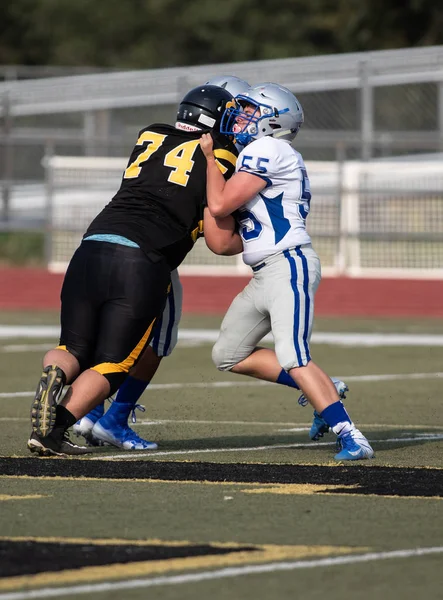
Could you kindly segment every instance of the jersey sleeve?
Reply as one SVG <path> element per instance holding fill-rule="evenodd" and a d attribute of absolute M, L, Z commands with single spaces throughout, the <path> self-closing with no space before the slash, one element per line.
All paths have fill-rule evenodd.
<path fill-rule="evenodd" d="M 237 162 L 238 152 L 234 144 L 229 141 L 225 136 L 218 135 L 213 135 L 214 143 L 214 148 L 213 150 L 217 165 L 226 180 L 230 178 L 234 174 Z"/>
<path fill-rule="evenodd" d="M 214 154 L 216 161 L 218 167 L 226 180 L 230 178 L 234 174 L 235 170 L 237 157 L 231 151 L 224 149 L 214 149 Z"/>
<path fill-rule="evenodd" d="M 266 187 L 272 186 L 272 180 L 277 174 L 279 169 L 278 160 L 273 144 L 269 143 L 269 140 L 265 137 L 254 141 L 243 149 L 238 158 L 238 172 L 246 172 L 259 177 L 266 182 Z"/>

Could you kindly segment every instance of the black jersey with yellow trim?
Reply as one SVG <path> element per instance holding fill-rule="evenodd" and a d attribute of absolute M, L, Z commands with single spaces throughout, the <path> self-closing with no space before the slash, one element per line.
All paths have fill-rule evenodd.
<path fill-rule="evenodd" d="M 172 269 L 181 263 L 202 230 L 203 209 L 206 203 L 206 161 L 199 144 L 202 132 L 187 132 L 166 124 L 155 124 L 141 130 L 136 144 L 132 152 L 123 176 L 120 188 L 111 201 L 91 223 L 85 236 L 102 233 L 121 235 L 137 243 L 146 253 L 159 252 L 167 256 Z M 214 152 L 218 166 L 227 180 L 234 172 L 238 153 L 233 143 L 225 136 L 214 133 Z"/>

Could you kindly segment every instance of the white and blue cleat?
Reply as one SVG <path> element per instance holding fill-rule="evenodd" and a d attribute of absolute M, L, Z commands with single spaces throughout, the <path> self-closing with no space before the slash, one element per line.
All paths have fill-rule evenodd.
<path fill-rule="evenodd" d="M 78 436 L 83 436 L 89 446 L 104 446 L 111 445 L 126 450 L 154 450 L 158 448 L 157 444 L 141 438 L 134 430 L 129 427 L 127 423 L 129 415 L 132 413 L 132 422 L 136 423 L 135 409 L 145 411 L 144 406 L 138 404 L 113 402 L 105 415 L 103 404 L 94 409 L 77 422 L 73 427 L 74 433 Z"/>
<path fill-rule="evenodd" d="M 114 401 L 104 416 L 95 423 L 91 432 L 91 437 L 103 445 L 108 444 L 124 450 L 156 450 L 158 447 L 156 443 L 141 438 L 134 430 L 130 428 L 127 422 L 130 415 L 132 415 L 132 422 L 136 423 L 136 417 L 135 413 L 136 409 L 146 412 L 144 406 L 137 404 L 116 402 Z"/>
<path fill-rule="evenodd" d="M 358 429 L 355 428 L 338 436 L 337 441 L 337 449 L 339 451 L 334 457 L 336 461 L 342 461 L 369 459 L 374 457 L 374 452 L 367 439 Z"/>
<path fill-rule="evenodd" d="M 109 444 L 125 450 L 155 450 L 159 447 L 155 442 L 151 442 L 142 438 L 133 430 L 127 425 L 124 426 L 115 424 L 107 429 L 99 420 L 93 427 L 91 432 L 91 436 L 102 444 Z"/>
<path fill-rule="evenodd" d="M 91 433 L 93 428 L 95 424 L 104 414 L 104 403 L 101 403 L 87 414 L 76 422 L 73 427 L 73 432 L 77 437 L 82 436 L 86 441 L 88 446 L 100 446 L 105 445 L 94 438 Z"/>

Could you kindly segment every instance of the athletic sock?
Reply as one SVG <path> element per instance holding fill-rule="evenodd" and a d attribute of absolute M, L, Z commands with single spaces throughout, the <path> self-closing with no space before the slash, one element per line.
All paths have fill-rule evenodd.
<path fill-rule="evenodd" d="M 279 384 L 294 388 L 299 390 L 300 388 L 299 387 L 290 375 L 283 369 L 282 369 L 277 380 L 276 381 L 277 384 Z"/>
<path fill-rule="evenodd" d="M 56 405 L 56 412 L 55 427 L 59 426 L 64 427 L 67 429 L 76 423 L 77 419 L 67 408 L 61 405 Z"/>
<path fill-rule="evenodd" d="M 356 429 L 350 418 L 342 402 L 340 400 L 330 405 L 320 413 L 320 417 L 327 423 L 334 433 L 339 434 Z"/>
<path fill-rule="evenodd" d="M 149 382 L 134 378 L 135 377 L 128 376 L 122 385 L 119 389 L 115 401 L 118 403 L 131 404 L 135 405 L 149 384 Z"/>
<path fill-rule="evenodd" d="M 59 442 L 63 439 L 64 434 L 71 426 L 75 424 L 77 420 L 75 416 L 67 409 L 61 405 L 56 405 L 56 415 L 55 424 L 53 430 L 47 436 Z"/>

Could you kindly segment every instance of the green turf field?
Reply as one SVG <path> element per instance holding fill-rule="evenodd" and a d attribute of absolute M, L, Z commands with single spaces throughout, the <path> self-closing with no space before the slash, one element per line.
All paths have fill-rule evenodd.
<path fill-rule="evenodd" d="M 24 600 L 28 598 L 158 599 L 321 599 L 441 599 L 443 578 L 443 424 L 442 413 L 443 345 L 353 346 L 312 344 L 313 358 L 331 375 L 343 378 L 351 389 L 345 402 L 353 419 L 373 444 L 377 458 L 345 465 L 334 462 L 334 436 L 330 434 L 320 443 L 309 442 L 308 433 L 312 411 L 297 404 L 297 391 L 214 370 L 210 357 L 211 344 L 180 342 L 172 356 L 164 360 L 154 381 L 141 399 L 147 411 L 139 414 L 134 429 L 159 444 L 159 451 L 132 453 L 109 448 L 83 459 L 35 458 L 25 449 L 29 428 L 29 408 L 40 373 L 42 355 L 55 339 L 0 338 L 0 600 Z M 315 332 L 397 333 L 443 335 L 443 324 L 436 320 L 394 320 L 318 319 Z M 0 324 L 32 325 L 57 323 L 56 313 L 2 313 Z M 181 329 L 199 328 L 216 329 L 221 321 L 216 317 L 184 317 Z"/>

